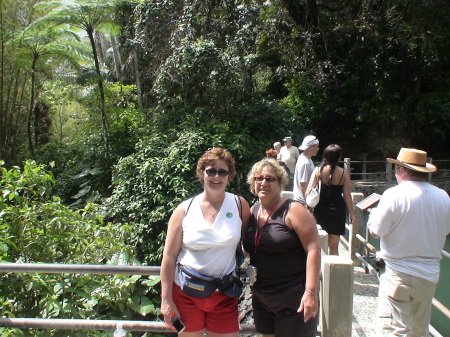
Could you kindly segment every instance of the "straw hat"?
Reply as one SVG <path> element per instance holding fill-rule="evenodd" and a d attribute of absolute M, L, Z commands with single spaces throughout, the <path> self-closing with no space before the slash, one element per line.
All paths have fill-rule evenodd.
<path fill-rule="evenodd" d="M 419 150 L 410 148 L 401 148 L 401 149 L 397 157 L 397 159 L 387 158 L 387 161 L 416 171 L 423 172 L 434 172 L 438 169 L 433 165 L 427 162 L 427 152 Z"/>

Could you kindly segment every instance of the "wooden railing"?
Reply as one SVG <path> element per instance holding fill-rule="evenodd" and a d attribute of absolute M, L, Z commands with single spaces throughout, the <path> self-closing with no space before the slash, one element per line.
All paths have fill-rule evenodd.
<path fill-rule="evenodd" d="M 393 172 L 393 164 L 386 161 L 387 160 L 373 161 L 367 161 L 363 155 L 363 160 L 359 161 L 351 160 L 351 158 L 345 158 L 343 162 L 344 168 L 350 172 L 352 182 L 353 181 L 359 181 L 372 180 L 385 181 L 389 183 L 395 182 L 395 178 Z M 433 163 L 438 166 L 438 172 L 435 174 L 428 174 L 428 181 L 431 181 L 435 176 L 435 179 L 446 178 L 450 180 L 450 168 L 446 168 L 450 166 L 450 160 L 434 160 L 430 157 L 428 157 L 428 162 Z"/>

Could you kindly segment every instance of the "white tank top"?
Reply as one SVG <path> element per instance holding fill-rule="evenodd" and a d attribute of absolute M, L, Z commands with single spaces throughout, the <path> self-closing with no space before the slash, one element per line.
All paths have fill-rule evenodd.
<path fill-rule="evenodd" d="M 177 261 L 189 270 L 204 276 L 219 278 L 224 276 L 233 272 L 236 266 L 236 248 L 240 240 L 242 223 L 239 212 L 238 203 L 239 201 L 237 196 L 226 192 L 225 198 L 217 216 L 213 224 L 209 224 L 204 218 L 200 205 L 200 198 L 196 197 L 186 200 L 182 204 L 187 212 L 182 222 L 183 236 L 181 249 Z M 175 271 L 175 283 L 179 284 L 178 273 Z"/>

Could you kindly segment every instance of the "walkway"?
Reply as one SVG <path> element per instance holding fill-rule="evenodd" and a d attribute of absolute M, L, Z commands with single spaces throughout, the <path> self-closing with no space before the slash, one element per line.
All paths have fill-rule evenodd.
<path fill-rule="evenodd" d="M 353 318 L 352 337 L 376 337 L 375 329 L 376 319 L 376 314 L 378 290 L 378 280 L 372 273 L 365 274 L 364 268 L 358 267 L 354 267 L 353 306 Z"/>

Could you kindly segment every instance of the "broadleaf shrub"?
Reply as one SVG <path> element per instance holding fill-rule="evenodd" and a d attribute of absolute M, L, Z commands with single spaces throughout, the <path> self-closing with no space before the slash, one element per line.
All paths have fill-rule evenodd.
<path fill-rule="evenodd" d="M 135 154 L 122 159 L 115 167 L 113 192 L 112 196 L 106 201 L 105 205 L 108 210 L 108 217 L 114 221 L 130 223 L 137 225 L 139 231 L 136 237 L 132 238 L 130 244 L 136 246 L 138 259 L 147 265 L 159 265 L 161 260 L 167 224 L 171 214 L 178 204 L 182 201 L 201 192 L 202 187 L 195 173 L 197 161 L 204 152 L 209 148 L 220 146 L 228 149 L 236 159 L 237 175 L 228 187 L 228 191 L 245 196 L 250 202 L 252 198 L 246 183 L 246 176 L 249 169 L 252 164 L 263 157 L 264 151 L 256 147 L 252 138 L 245 134 L 238 134 L 232 126 L 212 121 L 201 127 L 195 129 L 180 125 L 179 131 L 156 134 L 152 137 L 139 143 Z"/>
<path fill-rule="evenodd" d="M 51 196 L 51 188 L 54 181 L 53 177 L 43 166 L 27 160 L 22 168 L 16 166 L 8 170 L 1 166 L 0 189 L 2 196 L 0 203 L 0 262 L 83 264 L 136 264 L 134 248 L 126 243 L 129 237 L 135 236 L 136 226 L 105 222 L 99 205 L 89 204 L 83 209 L 75 210 L 63 205 L 57 197 Z M 142 278 L 138 275 L 41 274 L 35 273 L 2 273 L 0 279 L 1 317 L 79 318 L 88 319 L 130 319 L 143 316 L 154 318 L 157 314 L 158 300 L 154 301 L 159 277 Z M 0 336 L 14 335 L 19 336 L 23 333 L 18 330 L 5 328 L 0 331 Z M 57 336 L 56 332 L 52 330 L 44 334 L 34 329 L 28 336 Z M 85 336 L 86 332 L 71 331 L 70 336 Z M 101 332 L 94 332 L 89 335 L 102 336 Z"/>

